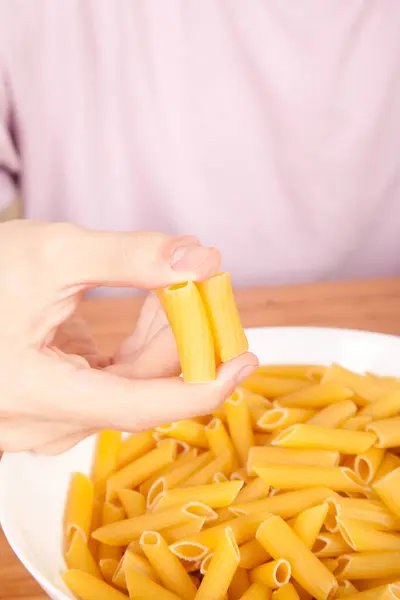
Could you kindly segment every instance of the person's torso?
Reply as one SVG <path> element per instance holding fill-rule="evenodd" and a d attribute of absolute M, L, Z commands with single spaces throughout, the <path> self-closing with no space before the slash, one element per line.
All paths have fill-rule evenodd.
<path fill-rule="evenodd" d="M 70 221 L 97 228 L 162 230 L 173 234 L 194 233 L 205 243 L 219 246 L 235 283 L 245 285 L 398 273 L 400 269 L 400 6 L 399 0 L 305 0 L 294 2 L 275 0 L 130 0 L 42 1 L 19 6 L 16 0 L 6 62 L 15 109 L 18 142 L 23 164 L 22 182 L 26 217 Z"/>

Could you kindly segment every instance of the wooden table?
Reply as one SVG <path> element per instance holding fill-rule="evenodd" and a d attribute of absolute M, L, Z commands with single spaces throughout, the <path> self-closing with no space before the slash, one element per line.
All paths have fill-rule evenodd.
<path fill-rule="evenodd" d="M 274 288 L 243 290 L 238 291 L 237 298 L 243 322 L 246 327 L 268 325 L 290 326 L 301 325 L 328 326 L 361 329 L 396 334 L 400 335 L 400 279 L 382 280 L 280 287 Z M 89 300 L 83 303 L 81 312 L 87 318 L 100 344 L 104 351 L 111 352 L 118 342 L 130 333 L 136 320 L 141 303 L 140 299 L 111 299 Z M 38 586 L 14 556 L 4 537 L 0 531 L 0 600 L 42 600 L 46 598 Z"/>

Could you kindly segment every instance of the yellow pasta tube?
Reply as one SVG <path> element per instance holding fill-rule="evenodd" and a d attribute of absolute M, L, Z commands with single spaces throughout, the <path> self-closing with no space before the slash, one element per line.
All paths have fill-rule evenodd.
<path fill-rule="evenodd" d="M 346 596 L 348 600 L 400 600 L 400 584 L 396 583 L 389 584 L 372 589 L 367 590 L 353 593 L 353 594 Z"/>
<path fill-rule="evenodd" d="M 272 596 L 272 590 L 262 585 L 255 583 L 253 583 L 246 591 L 240 599 L 241 600 L 270 600 Z M 293 599 L 288 596 L 288 600 L 292 600 Z"/>
<path fill-rule="evenodd" d="M 273 434 L 269 433 L 260 433 L 256 432 L 254 437 L 255 439 L 255 444 L 256 446 L 260 446 L 269 445 L 273 438 Z"/>
<path fill-rule="evenodd" d="M 156 427 L 155 431 L 165 436 L 174 438 L 185 442 L 191 445 L 207 449 L 209 447 L 205 431 L 205 426 L 191 419 L 187 419 Z"/>
<path fill-rule="evenodd" d="M 320 558 L 335 558 L 350 551 L 351 547 L 343 538 L 341 534 L 337 533 L 331 533 L 323 532 L 318 535 L 312 548 L 313 553 Z"/>
<path fill-rule="evenodd" d="M 140 542 L 143 552 L 156 572 L 163 586 L 184 600 L 191 600 L 195 597 L 197 590 L 178 558 L 171 552 L 166 541 L 158 532 L 144 531 L 141 536 Z"/>
<path fill-rule="evenodd" d="M 239 460 L 235 449 L 231 439 L 224 425 L 220 419 L 215 418 L 206 426 L 205 431 L 210 448 L 216 458 L 217 457 L 225 452 L 229 452 L 231 459 L 231 469 L 236 470 L 239 466 Z"/>
<path fill-rule="evenodd" d="M 118 567 L 118 560 L 109 558 L 99 560 L 99 566 L 101 574 L 104 579 L 108 584 L 113 585 L 113 578 L 116 571 Z"/>
<path fill-rule="evenodd" d="M 380 419 L 384 419 L 396 416 L 400 411 L 400 390 L 392 390 L 380 396 L 373 402 L 361 410 L 359 414 L 362 416 L 368 416 L 375 420 Z"/>
<path fill-rule="evenodd" d="M 380 465 L 385 455 L 385 450 L 376 447 L 372 447 L 365 452 L 354 457 L 354 471 L 361 481 L 365 484 L 369 484 L 373 480 Z"/>
<path fill-rule="evenodd" d="M 294 586 L 290 582 L 284 586 L 274 591 L 272 595 L 272 600 L 301 600 Z"/>
<path fill-rule="evenodd" d="M 229 481 L 228 477 L 223 473 L 221 472 L 219 472 L 214 474 L 212 479 L 213 483 L 221 483 Z"/>
<path fill-rule="evenodd" d="M 327 383 L 311 385 L 298 390 L 279 398 L 278 405 L 284 407 L 313 408 L 321 408 L 328 405 L 352 398 L 354 394 L 350 389 L 336 382 L 327 382 Z"/>
<path fill-rule="evenodd" d="M 185 505 L 179 507 L 175 507 L 156 513 L 149 513 L 101 527 L 92 533 L 95 540 L 114 546 L 122 546 L 128 544 L 132 541 L 139 539 L 143 530 L 152 530 L 157 531 L 183 523 L 197 515 L 196 510 L 196 506 L 200 506 L 200 503 L 193 501 Z"/>
<path fill-rule="evenodd" d="M 159 582 L 158 576 L 145 556 L 137 553 L 128 548 L 125 552 L 114 573 L 113 580 L 113 584 L 122 589 L 127 590 L 126 573 L 128 569 L 137 571 L 146 577 L 157 583 Z M 140 548 L 142 553 L 141 546 Z"/>
<path fill-rule="evenodd" d="M 84 540 L 88 542 L 92 519 L 94 494 L 94 486 L 91 480 L 86 476 L 80 473 L 73 473 L 70 481 L 64 518 L 64 533 L 67 546 L 71 541 L 76 531 L 80 532 Z"/>
<path fill-rule="evenodd" d="M 240 560 L 239 567 L 246 569 L 253 569 L 258 566 L 270 560 L 271 558 L 270 556 L 256 539 L 253 539 L 240 546 Z"/>
<path fill-rule="evenodd" d="M 310 381 L 310 371 L 316 372 L 320 371 L 322 376 L 326 371 L 326 367 L 320 365 L 296 364 L 281 365 L 260 365 L 257 370 L 256 373 L 261 375 L 279 378 L 296 379 L 301 379 L 305 381 Z"/>
<path fill-rule="evenodd" d="M 290 524 L 293 530 L 298 536 L 307 546 L 310 550 L 312 548 L 319 534 L 327 516 L 328 510 L 328 504 L 324 503 L 300 512 L 298 516 L 294 518 L 293 523 Z"/>
<path fill-rule="evenodd" d="M 380 531 L 367 523 L 350 519 L 339 519 L 339 530 L 343 538 L 352 549 L 359 552 L 366 551 L 400 551 L 400 535 L 382 531 Z"/>
<path fill-rule="evenodd" d="M 379 448 L 383 448 L 400 447 L 400 419 L 392 418 L 394 419 L 384 419 L 375 421 L 366 426 L 366 432 L 369 432 L 375 435 L 377 439 L 375 445 Z"/>
<path fill-rule="evenodd" d="M 374 434 L 360 431 L 349 431 L 341 429 L 330 429 L 304 424 L 299 424 L 288 428 L 277 435 L 272 442 L 272 445 L 289 448 L 300 449 L 317 449 L 337 451 L 347 455 L 360 454 L 365 452 L 374 445 L 376 438 Z"/>
<path fill-rule="evenodd" d="M 358 592 L 357 588 L 349 581 L 346 580 L 339 582 L 339 584 L 337 593 L 336 597 L 338 598 L 347 597 L 353 594 Z"/>
<path fill-rule="evenodd" d="M 248 342 L 242 326 L 231 286 L 231 282 L 229 273 L 220 273 L 204 281 L 196 283 L 205 307 L 206 312 L 211 329 L 214 342 L 215 354 L 218 362 L 226 362 L 248 350 Z"/>
<path fill-rule="evenodd" d="M 145 480 L 138 488 L 139 492 L 145 496 L 147 496 L 150 489 L 154 483 L 156 481 L 162 476 L 166 475 L 173 471 L 180 469 L 184 465 L 191 461 L 199 455 L 197 449 L 191 449 L 190 451 L 177 457 L 173 462 L 168 465 L 157 470 L 154 475 Z M 211 458 L 212 454 L 206 452 L 201 456 L 207 455 Z M 184 470 L 184 476 L 181 478 L 184 479 L 187 475 Z M 192 472 L 190 470 L 190 475 Z M 177 484 L 178 482 L 182 480 L 178 480 Z"/>
<path fill-rule="evenodd" d="M 374 478 L 374 481 L 377 481 L 382 478 L 388 473 L 399 467 L 400 467 L 400 458 L 396 455 L 390 452 L 386 452 L 386 453 L 380 465 L 379 466 Z"/>
<path fill-rule="evenodd" d="M 235 572 L 229 587 L 228 590 L 228 600 L 240 600 L 240 599 L 249 587 L 250 585 L 249 575 L 247 571 L 239 566 Z"/>
<path fill-rule="evenodd" d="M 96 440 L 96 444 L 94 458 L 91 475 L 92 480 L 95 486 L 96 491 L 100 494 L 104 493 L 105 485 L 106 480 L 114 473 L 117 467 L 117 461 L 121 446 L 121 441 L 122 435 L 120 432 L 108 430 L 104 430 L 99 433 Z"/>
<path fill-rule="evenodd" d="M 346 579 L 354 581 L 369 579 L 396 577 L 400 577 L 400 552 L 395 552 L 380 551 L 376 552 L 367 552 L 353 553 L 339 557 L 338 561 L 338 565 L 334 572 L 339 581 Z"/>
<path fill-rule="evenodd" d="M 386 389 L 385 385 L 383 385 L 377 380 L 373 380 L 363 375 L 357 374 L 337 364 L 333 364 L 326 370 L 322 380 L 322 384 L 326 382 L 338 382 L 348 387 L 361 399 L 367 404 L 377 399 Z"/>
<path fill-rule="evenodd" d="M 246 378 L 241 384 L 242 387 L 251 392 L 268 398 L 276 398 L 294 393 L 300 390 L 306 389 L 310 387 L 310 383 L 302 380 L 287 378 L 288 379 L 271 377 L 255 373 Z"/>
<path fill-rule="evenodd" d="M 250 408 L 257 408 L 265 410 L 273 406 L 271 402 L 263 396 L 259 394 L 256 394 L 245 389 L 240 386 L 239 385 L 236 389 L 242 393 L 244 397 L 246 403 Z"/>
<path fill-rule="evenodd" d="M 264 412 L 257 422 L 257 426 L 259 430 L 269 432 L 288 427 L 294 424 L 303 423 L 310 420 L 315 415 L 316 411 L 311 409 L 303 408 L 287 408 L 284 407 L 280 408 L 273 408 Z"/>
<path fill-rule="evenodd" d="M 163 536 L 169 545 L 171 545 L 176 542 L 186 537 L 201 531 L 206 521 L 205 517 L 201 518 L 194 518 L 182 524 L 175 527 L 169 527 L 161 531 Z M 209 510 L 213 513 L 212 509 Z"/>
<path fill-rule="evenodd" d="M 132 435 L 123 440 L 120 445 L 117 460 L 117 468 L 120 469 L 156 447 L 156 442 L 153 436 L 153 431 L 149 430 Z"/>
<path fill-rule="evenodd" d="M 239 563 L 240 555 L 233 531 L 230 527 L 226 527 L 223 531 L 214 553 L 210 562 L 206 573 L 199 588 L 196 596 L 196 600 L 220 600 L 226 593 L 232 580 Z"/>
<path fill-rule="evenodd" d="M 255 477 L 241 489 L 235 500 L 232 505 L 254 501 L 268 496 L 270 488 L 260 477 Z"/>
<path fill-rule="evenodd" d="M 271 464 L 314 466 L 338 466 L 340 458 L 339 452 L 335 451 L 312 449 L 305 449 L 296 450 L 288 448 L 284 448 L 271 446 L 255 446 L 250 449 L 247 464 L 247 470 L 250 475 L 255 475 L 255 468 Z"/>
<path fill-rule="evenodd" d="M 293 576 L 303 588 L 318 600 L 329 600 L 334 597 L 337 589 L 337 583 L 335 578 L 332 574 L 313 554 L 304 543 L 280 517 L 272 515 L 262 523 L 258 529 L 256 534 L 256 538 L 271 556 L 277 560 L 281 558 L 287 560 L 291 566 L 292 570 Z"/>
<path fill-rule="evenodd" d="M 102 579 L 101 574 L 93 557 L 89 550 L 86 542 L 80 531 L 75 531 L 70 544 L 65 554 L 65 559 L 68 569 L 74 569 L 88 573 L 99 579 Z"/>
<path fill-rule="evenodd" d="M 196 486 L 185 488 L 177 488 L 161 493 L 158 501 L 156 501 L 154 510 L 158 512 L 172 506 L 180 505 L 190 501 L 192 498 L 196 498 L 196 501 L 201 502 L 212 508 L 221 508 L 230 505 L 234 500 L 243 486 L 243 481 L 231 481 L 226 483 L 216 484 L 209 484 L 201 486 Z"/>
<path fill-rule="evenodd" d="M 399 584 L 398 578 L 394 577 L 387 578 L 379 578 L 375 579 L 357 580 L 357 588 L 359 591 L 370 590 L 374 588 L 378 588 L 384 586 L 394 583 Z"/>
<path fill-rule="evenodd" d="M 118 490 L 122 488 L 134 488 L 151 476 L 159 469 L 173 462 L 176 456 L 176 444 L 171 440 L 137 459 L 117 472 L 108 479 L 106 489 L 106 500 L 110 501 L 116 498 Z"/>
<path fill-rule="evenodd" d="M 304 489 L 283 493 L 276 496 L 268 497 L 263 499 L 236 505 L 230 507 L 231 513 L 239 515 L 247 515 L 256 514 L 262 512 L 272 513 L 280 516 L 285 519 L 291 518 L 303 511 L 314 506 L 321 504 L 334 495 L 331 489 L 323 487 L 313 487 L 315 488 Z"/>
<path fill-rule="evenodd" d="M 299 490 L 305 487 L 313 487 L 320 486 L 322 482 L 328 486 L 331 490 L 349 492 L 362 492 L 363 489 L 355 473 L 346 467 L 323 467 L 298 465 L 294 466 L 284 465 L 268 465 L 270 466 L 257 467 L 253 470 L 269 485 L 282 490 Z"/>
<path fill-rule="evenodd" d="M 128 518 L 132 518 L 140 515 L 145 513 L 146 509 L 146 500 L 144 496 L 139 492 L 132 490 L 121 488 L 123 489 L 117 490 L 117 496 L 123 507 Z"/>
<path fill-rule="evenodd" d="M 345 498 L 337 496 L 326 500 L 328 507 L 328 513 L 325 522 L 325 527 L 331 532 L 339 532 L 339 519 L 347 519 L 358 520 L 373 524 L 379 529 L 388 530 L 394 530 L 399 528 L 399 520 L 387 510 L 385 506 L 379 502 L 372 501 L 367 499 L 351 498 Z"/>
<path fill-rule="evenodd" d="M 93 600 L 94 598 L 97 600 L 127 600 L 125 595 L 108 584 L 89 574 L 75 569 L 71 569 L 62 574 L 62 579 L 72 593 L 73 594 L 82 600 Z"/>
<path fill-rule="evenodd" d="M 363 431 L 367 425 L 371 422 L 371 418 L 367 416 L 361 416 L 359 413 L 357 416 L 351 417 L 342 423 L 341 428 L 344 429 L 354 431 Z"/>
<path fill-rule="evenodd" d="M 194 473 L 187 479 L 182 482 L 180 486 L 186 487 L 204 485 L 212 482 L 215 474 L 221 472 L 227 475 L 229 474 L 231 466 L 231 455 L 229 451 L 225 451 L 225 452 L 213 460 L 207 465 L 206 465 L 201 469 Z"/>
<path fill-rule="evenodd" d="M 259 583 L 267 586 L 273 589 L 286 585 L 289 581 L 291 576 L 291 564 L 286 560 L 281 558 L 279 559 L 270 561 L 255 568 L 250 572 L 250 580 L 254 583 Z"/>
<path fill-rule="evenodd" d="M 373 489 L 376 491 L 380 498 L 393 514 L 400 518 L 400 466 L 391 472 L 390 472 L 380 479 L 373 485 Z"/>
<path fill-rule="evenodd" d="M 163 587 L 157 583 L 146 577 L 142 574 L 135 570 L 127 568 L 125 575 L 129 596 L 131 599 L 152 600 L 156 599 L 159 600 L 180 600 L 179 596 Z"/>
<path fill-rule="evenodd" d="M 334 573 L 338 566 L 338 559 L 336 558 L 320 558 L 320 561 L 333 573 Z"/>
<path fill-rule="evenodd" d="M 183 377 L 186 382 L 203 382 L 215 379 L 216 375 L 215 352 L 212 334 L 205 307 L 196 284 L 191 281 L 185 283 L 173 285 L 158 291 L 158 295 L 172 329 L 177 344 L 181 365 Z"/>
<path fill-rule="evenodd" d="M 234 392 L 231 396 L 225 403 L 228 427 L 231 438 L 241 464 L 245 466 L 250 447 L 254 446 L 254 437 L 249 409 L 241 392 Z"/>
<path fill-rule="evenodd" d="M 125 512 L 122 506 L 119 506 L 113 503 L 105 502 L 103 506 L 101 524 L 104 526 L 123 520 L 125 517 Z M 118 561 L 122 558 L 122 550 L 118 547 L 113 547 L 106 544 L 99 544 L 98 555 L 99 560 L 108 559 L 112 559 Z"/>
<path fill-rule="evenodd" d="M 321 427 L 332 428 L 336 428 L 341 427 L 344 422 L 355 415 L 357 411 L 357 405 L 351 400 L 343 400 L 343 401 L 324 407 L 317 413 L 312 416 L 307 420 L 307 424 Z"/>

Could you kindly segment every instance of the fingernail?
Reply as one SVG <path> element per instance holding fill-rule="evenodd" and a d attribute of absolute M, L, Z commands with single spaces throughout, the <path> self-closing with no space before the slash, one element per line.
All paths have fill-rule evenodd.
<path fill-rule="evenodd" d="M 205 247 L 191 245 L 193 246 L 181 246 L 175 249 L 170 262 L 172 269 L 179 271 L 192 270 L 197 268 L 205 262 L 209 257 L 212 251 L 212 249 Z"/>

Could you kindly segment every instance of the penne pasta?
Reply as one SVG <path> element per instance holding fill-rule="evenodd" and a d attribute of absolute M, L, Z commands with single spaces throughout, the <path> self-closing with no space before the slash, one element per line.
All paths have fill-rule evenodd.
<path fill-rule="evenodd" d="M 305 510 L 299 513 L 298 516 L 293 519 L 293 523 L 289 523 L 296 534 L 307 546 L 310 550 L 312 548 L 317 538 L 326 519 L 328 511 L 328 504 L 324 503 Z"/>
<path fill-rule="evenodd" d="M 357 405 L 352 400 L 348 399 L 337 403 L 326 406 L 307 420 L 307 424 L 320 427 L 333 428 L 339 428 L 350 418 L 354 417 L 357 411 Z"/>
<path fill-rule="evenodd" d="M 290 364 L 288 365 L 260 365 L 256 371 L 256 373 L 261 375 L 279 378 L 292 379 L 296 379 L 310 381 L 310 371 L 317 373 L 318 371 L 323 375 L 326 369 L 327 368 L 319 365 L 310 365 L 306 364 L 302 365 L 294 365 Z"/>
<path fill-rule="evenodd" d="M 97 564 L 89 550 L 86 542 L 80 531 L 75 531 L 70 544 L 65 554 L 65 561 L 68 569 L 73 570 L 73 569 L 85 572 L 101 580 L 102 578 L 101 574 L 98 568 Z"/>
<path fill-rule="evenodd" d="M 333 364 L 326 370 L 321 382 L 322 384 L 326 382 L 338 382 L 350 388 L 363 402 L 363 404 L 368 404 L 378 398 L 388 388 L 378 380 L 366 377 L 353 372 L 337 364 Z"/>
<path fill-rule="evenodd" d="M 228 590 L 239 563 L 240 555 L 233 531 L 230 527 L 226 527 L 223 531 L 207 569 L 206 573 L 197 592 L 196 600 L 220 600 Z"/>
<path fill-rule="evenodd" d="M 400 587 L 399 583 L 393 583 L 376 588 L 364 591 L 362 591 L 346 596 L 350 600 L 400 600 Z"/>
<path fill-rule="evenodd" d="M 358 414 L 357 416 L 351 417 L 344 422 L 341 426 L 342 429 L 354 431 L 363 431 L 367 425 L 371 422 L 371 418 L 367 416 L 361 416 Z"/>
<path fill-rule="evenodd" d="M 400 411 L 400 390 L 393 390 L 379 396 L 376 400 L 364 408 L 360 412 L 360 416 L 367 416 L 375 420 L 380 419 L 384 419 L 396 416 Z"/>
<path fill-rule="evenodd" d="M 351 551 L 351 547 L 342 536 L 340 533 L 335 533 L 323 532 L 318 535 L 312 547 L 312 550 L 315 555 L 320 558 L 336 558 Z"/>
<path fill-rule="evenodd" d="M 177 344 L 181 365 L 183 377 L 186 382 L 203 382 L 215 379 L 216 375 L 215 352 L 212 334 L 204 305 L 198 289 L 194 282 L 190 281 L 186 283 L 175 284 L 160 290 L 157 293 L 174 335 Z"/>
<path fill-rule="evenodd" d="M 384 419 L 375 421 L 366 426 L 366 432 L 369 432 L 375 435 L 377 439 L 375 443 L 376 447 L 381 448 L 391 448 L 400 446 L 400 419 L 391 418 L 393 419 Z"/>
<path fill-rule="evenodd" d="M 300 597 L 297 592 L 294 586 L 290 582 L 284 586 L 274 591 L 272 595 L 272 600 L 300 600 Z"/>
<path fill-rule="evenodd" d="M 190 445 L 208 449 L 209 445 L 205 432 L 205 426 L 191 419 L 187 419 L 156 427 L 155 431 L 164 436 L 174 438 L 183 441 Z"/>
<path fill-rule="evenodd" d="M 109 585 L 113 585 L 113 579 L 115 572 L 118 567 L 118 561 L 115 559 L 109 558 L 99 560 L 99 567 L 103 578 Z"/>
<path fill-rule="evenodd" d="M 396 455 L 390 452 L 386 452 L 386 453 L 374 477 L 374 481 L 378 481 L 391 471 L 399 467 L 400 467 L 400 458 Z"/>
<path fill-rule="evenodd" d="M 212 482 L 214 475 L 220 472 L 226 475 L 228 475 L 230 471 L 232 462 L 230 451 L 225 451 L 225 452 L 194 473 L 188 478 L 181 483 L 181 486 L 188 487 L 208 484 Z"/>
<path fill-rule="evenodd" d="M 239 567 L 250 570 L 270 560 L 271 557 L 265 550 L 258 541 L 254 538 L 239 547 L 240 553 L 240 560 Z"/>
<path fill-rule="evenodd" d="M 300 449 L 319 449 L 337 451 L 343 454 L 349 455 L 358 454 L 365 452 L 374 445 L 376 438 L 374 434 L 361 431 L 349 431 L 341 429 L 330 429 L 304 424 L 301 424 L 292 426 L 278 434 L 272 442 L 272 445 L 289 448 Z"/>
<path fill-rule="evenodd" d="M 322 503 L 334 495 L 331 489 L 323 487 L 316 487 L 308 489 L 304 489 L 288 492 L 247 503 L 239 504 L 230 507 L 231 513 L 236 514 L 249 515 L 263 512 L 271 513 L 280 516 L 284 519 L 288 519 L 298 515 L 302 511 Z"/>
<path fill-rule="evenodd" d="M 182 600 L 176 594 L 166 589 L 137 571 L 132 569 L 127 568 L 125 575 L 128 592 L 131 599 L 139 598 L 142 600 L 152 600 L 155 598 L 158 600 Z"/>
<path fill-rule="evenodd" d="M 105 483 L 109 476 L 113 474 L 117 467 L 117 461 L 121 446 L 122 435 L 120 432 L 108 430 L 104 430 L 97 435 L 91 477 L 95 487 L 97 494 L 103 494 L 105 490 Z"/>
<path fill-rule="evenodd" d="M 243 467 L 246 463 L 249 450 L 254 444 L 254 437 L 249 409 L 244 399 L 243 393 L 236 391 L 231 396 L 225 403 L 227 422 L 230 436 L 240 462 Z"/>
<path fill-rule="evenodd" d="M 220 273 L 204 281 L 196 283 L 203 302 L 211 329 L 217 362 L 226 362 L 247 351 L 249 346 L 245 333 L 242 326 L 233 293 L 229 273 Z"/>
<path fill-rule="evenodd" d="M 147 496 L 150 489 L 157 480 L 173 471 L 181 469 L 185 465 L 193 460 L 194 458 L 199 457 L 197 449 L 192 449 L 187 453 L 179 456 L 171 463 L 159 469 L 150 477 L 145 480 L 138 488 L 139 492 L 145 496 Z M 205 452 L 201 456 L 206 457 L 201 460 L 205 460 L 204 464 L 207 464 L 207 460 L 213 459 L 211 453 Z M 187 476 L 186 469 L 183 469 L 182 479 L 177 478 L 176 485 Z M 192 472 L 189 468 L 189 474 L 190 474 L 202 466 L 203 466 L 203 462 L 198 467 L 196 462 L 196 465 Z M 175 443 L 169 441 L 166 443 Z"/>
<path fill-rule="evenodd" d="M 354 458 L 354 470 L 359 479 L 365 484 L 369 484 L 374 478 L 385 455 L 385 450 L 374 446 L 365 452 L 357 455 Z"/>
<path fill-rule="evenodd" d="M 112 584 L 120 588 L 127 591 L 126 572 L 128 569 L 137 571 L 153 581 L 159 582 L 158 576 L 147 559 L 143 554 L 141 555 L 131 550 L 127 549 L 125 552 L 114 573 Z"/>
<path fill-rule="evenodd" d="M 256 432 L 254 436 L 255 444 L 256 446 L 260 446 L 269 445 L 273 438 L 273 434 L 261 433 Z"/>
<path fill-rule="evenodd" d="M 77 531 L 82 535 L 83 539 L 87 542 L 89 538 L 90 529 L 92 520 L 94 495 L 94 486 L 91 480 L 81 473 L 73 473 L 70 482 L 64 518 L 64 533 L 67 546 L 71 541 Z"/>
<path fill-rule="evenodd" d="M 232 505 L 254 501 L 268 496 L 270 488 L 260 477 L 255 477 L 241 489 L 237 496 Z"/>
<path fill-rule="evenodd" d="M 228 477 L 223 473 L 221 472 L 219 472 L 214 474 L 212 479 L 213 483 L 221 483 L 229 481 Z"/>
<path fill-rule="evenodd" d="M 303 588 L 318 600 L 329 600 L 333 598 L 337 590 L 337 583 L 335 578 L 331 572 L 318 560 L 305 544 L 280 517 L 271 515 L 259 527 L 256 534 L 257 539 L 269 554 L 276 560 L 281 558 L 287 560 L 291 566 L 293 576 Z"/>
<path fill-rule="evenodd" d="M 315 415 L 316 411 L 311 409 L 295 408 L 283 408 L 273 408 L 264 412 L 257 422 L 257 426 L 259 430 L 269 432 L 288 427 L 294 424 L 306 422 Z"/>
<path fill-rule="evenodd" d="M 232 481 L 241 481 L 246 484 L 249 480 L 249 479 L 246 468 L 245 469 L 244 467 L 239 469 L 231 474 L 230 479 Z"/>
<path fill-rule="evenodd" d="M 328 513 L 325 522 L 325 526 L 329 532 L 339 532 L 339 521 L 342 519 L 347 519 L 363 521 L 376 526 L 377 528 L 389 531 L 398 529 L 400 525 L 398 520 L 384 505 L 379 502 L 373 501 L 367 499 L 351 498 L 345 498 L 338 496 L 326 500 L 328 507 Z"/>
<path fill-rule="evenodd" d="M 120 469 L 155 448 L 156 442 L 153 436 L 153 431 L 150 430 L 131 435 L 122 441 L 119 447 L 119 451 L 117 457 L 117 468 Z"/>
<path fill-rule="evenodd" d="M 400 466 L 385 475 L 380 479 L 377 480 L 373 486 L 374 489 L 382 501 L 395 516 L 400 519 Z"/>
<path fill-rule="evenodd" d="M 334 572 L 335 576 L 340 580 L 347 579 L 353 581 L 381 578 L 395 577 L 400 578 L 400 552 L 389 552 L 385 551 L 379 552 L 363 552 L 344 555 L 338 558 L 338 565 Z"/>
<path fill-rule="evenodd" d="M 295 393 L 299 390 L 310 388 L 310 383 L 299 379 L 286 378 L 277 378 L 255 373 L 246 378 L 241 384 L 242 387 L 251 392 L 268 398 L 275 398 Z"/>
<path fill-rule="evenodd" d="M 279 406 L 286 407 L 309 408 L 320 408 L 352 398 L 355 394 L 347 387 L 335 382 L 327 382 L 327 383 L 311 385 L 299 390 L 279 398 Z"/>
<path fill-rule="evenodd" d="M 317 449 L 295 450 L 288 448 L 283 448 L 271 446 L 255 446 L 249 449 L 247 464 L 247 468 L 249 475 L 255 475 L 255 468 L 265 466 L 271 464 L 294 465 L 302 465 L 319 466 L 323 467 L 328 466 L 339 466 L 340 454 L 336 451 L 319 450 Z"/>
<path fill-rule="evenodd" d="M 291 576 L 291 564 L 286 560 L 281 558 L 276 560 L 272 560 L 261 565 L 253 569 L 250 573 L 250 582 L 262 584 L 272 589 L 275 589 L 288 584 Z"/>
<path fill-rule="evenodd" d="M 105 502 L 103 505 L 101 525 L 104 526 L 123 520 L 125 517 L 125 512 L 123 507 L 110 502 Z M 111 559 L 119 562 L 122 556 L 122 549 L 118 547 L 114 547 L 100 543 L 98 550 L 98 556 L 99 560 Z"/>
<path fill-rule="evenodd" d="M 185 488 L 177 488 L 162 493 L 159 498 L 155 503 L 153 510 L 159 512 L 171 507 L 189 502 L 191 498 L 196 498 L 196 502 L 201 502 L 212 508 L 221 508 L 230 505 L 234 500 L 243 486 L 243 481 L 230 481 L 230 482 L 218 484 L 211 484 L 200 486 L 196 486 Z"/>
<path fill-rule="evenodd" d="M 206 518 L 205 517 L 201 518 L 194 518 L 180 525 L 173 527 L 169 527 L 161 531 L 163 536 L 169 545 L 170 545 L 186 537 L 201 531 L 203 527 L 206 522 Z M 213 513 L 212 509 L 209 509 L 211 513 Z M 216 513 L 213 514 L 217 517 Z"/>
<path fill-rule="evenodd" d="M 183 600 L 193 600 L 196 594 L 197 590 L 178 558 L 171 552 L 166 541 L 158 532 L 146 531 L 141 534 L 140 543 L 143 551 L 153 569 L 157 574 L 163 586 L 168 590 L 174 593 Z"/>
<path fill-rule="evenodd" d="M 206 426 L 205 431 L 210 449 L 216 457 L 226 452 L 229 452 L 231 459 L 231 469 L 234 470 L 239 468 L 239 459 L 231 439 L 224 425 L 220 419 L 215 418 Z"/>
<path fill-rule="evenodd" d="M 331 490 L 345 492 L 362 492 L 362 487 L 360 482 L 354 472 L 345 467 L 328 467 L 306 466 L 298 465 L 294 466 L 286 465 L 271 465 L 267 466 L 254 468 L 254 470 L 268 485 L 284 490 L 300 490 L 305 487 L 318 487 L 323 481 Z"/>
<path fill-rule="evenodd" d="M 144 455 L 115 473 L 107 480 L 106 493 L 106 500 L 110 501 L 116 498 L 118 490 L 122 488 L 134 488 L 151 476 L 159 469 L 172 463 L 176 456 L 176 444 L 171 440 L 166 443 Z"/>
<path fill-rule="evenodd" d="M 339 530 L 342 537 L 352 549 L 359 552 L 368 551 L 400 551 L 400 535 L 388 532 L 381 531 L 365 522 L 349 519 L 339 519 Z M 329 534 L 333 536 L 338 534 Z"/>
<path fill-rule="evenodd" d="M 249 408 L 257 408 L 265 410 L 273 407 L 272 403 L 262 395 L 256 394 L 245 389 L 238 385 L 237 390 L 242 393 L 245 401 Z"/>
<path fill-rule="evenodd" d="M 235 572 L 230 585 L 228 589 L 228 600 L 240 600 L 240 599 L 250 586 L 250 581 L 248 572 L 239 566 Z"/>
<path fill-rule="evenodd" d="M 140 515 L 145 513 L 146 509 L 146 500 L 143 494 L 137 491 L 122 488 L 122 489 L 117 490 L 117 495 L 118 499 L 121 503 L 124 510 L 128 518 L 132 518 Z"/>
<path fill-rule="evenodd" d="M 353 583 L 347 580 L 346 580 L 339 582 L 338 587 L 336 598 L 348 597 L 350 595 L 354 594 L 358 592 L 357 588 L 355 587 Z"/>
<path fill-rule="evenodd" d="M 82 600 L 93 600 L 94 598 L 97 600 L 126 600 L 126 595 L 117 590 L 110 585 L 87 573 L 74 569 L 72 569 L 62 573 L 62 579 L 71 592 Z"/>
<path fill-rule="evenodd" d="M 329 570 L 333 573 L 338 566 L 338 559 L 336 558 L 320 558 L 320 562 L 325 565 L 328 569 Z"/>

